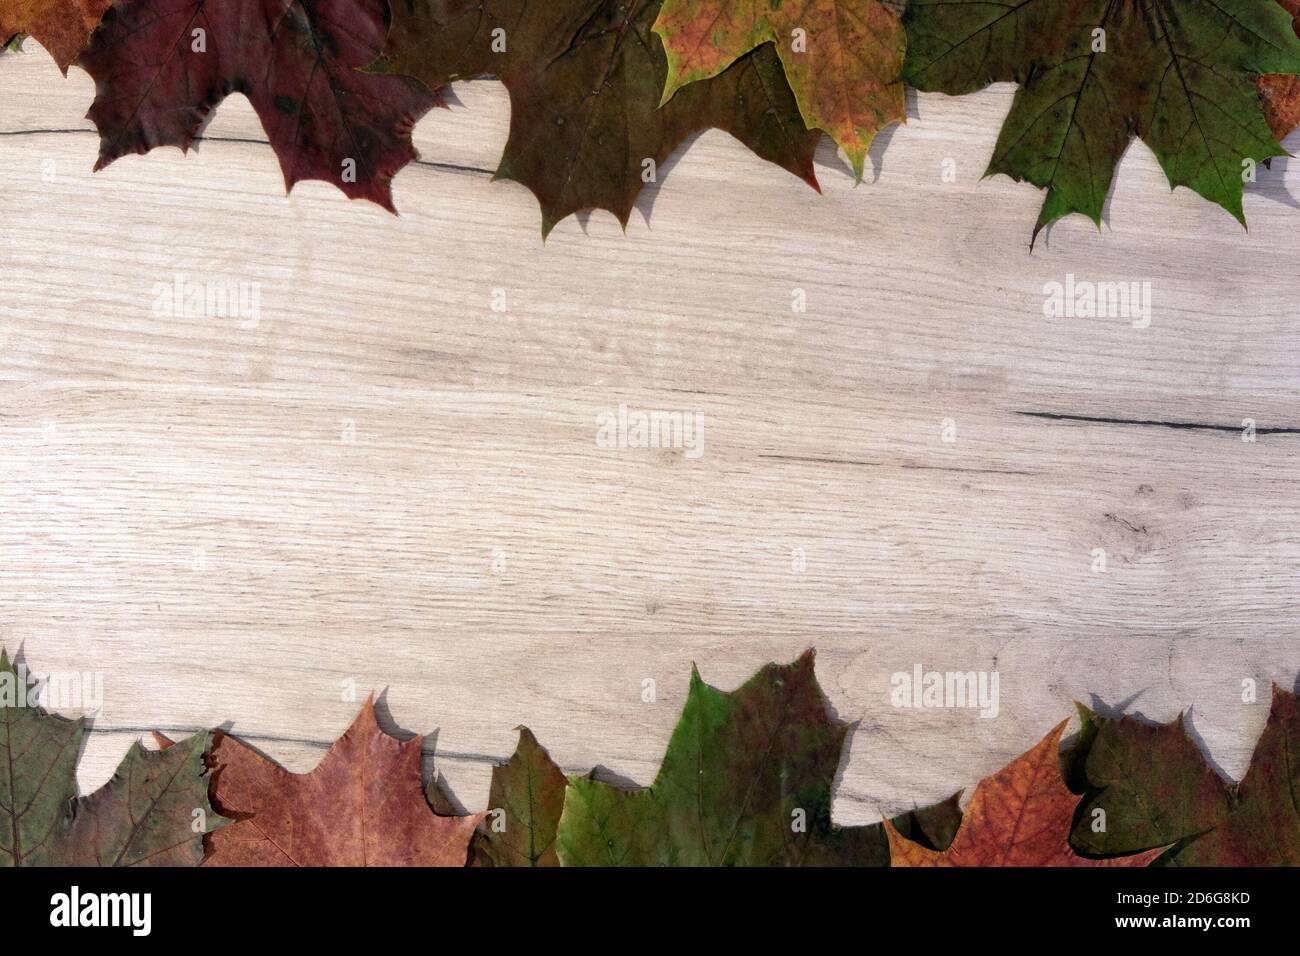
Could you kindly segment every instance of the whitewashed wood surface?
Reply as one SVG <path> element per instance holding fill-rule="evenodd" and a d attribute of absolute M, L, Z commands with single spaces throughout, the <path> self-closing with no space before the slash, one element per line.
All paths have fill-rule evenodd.
<path fill-rule="evenodd" d="M 1003 178 L 981 180 L 1011 89 L 914 99 L 910 124 L 880 138 L 867 182 L 856 188 L 830 147 L 821 153 L 822 196 L 715 130 L 683 149 L 624 234 L 607 213 L 564 222 L 544 245 L 532 194 L 489 177 L 506 137 L 509 100 L 494 81 L 458 85 L 458 106 L 426 117 L 415 133 L 423 160 L 395 180 L 399 218 L 313 182 L 285 197 L 278 165 L 247 102 L 230 97 L 191 156 L 166 148 L 93 174 L 92 82 L 75 67 L 66 80 L 32 40 L 21 55 L 0 57 L 0 175 L 3 179 L 0 411 L 0 641 L 38 670 L 100 670 L 106 697 L 82 762 L 82 788 L 97 787 L 143 731 L 228 726 L 294 770 L 308 770 L 356 712 L 343 688 L 382 691 L 391 727 L 430 734 L 427 752 L 461 804 L 483 806 L 491 763 L 513 750 L 515 725 L 528 724 L 563 766 L 649 783 L 682 702 L 692 660 L 711 683 L 730 689 L 767 661 L 816 645 L 818 675 L 839 715 L 859 722 L 837 792 L 836 819 L 857 824 L 967 787 L 1035 742 L 1080 699 L 1168 720 L 1183 708 L 1225 774 L 1240 775 L 1266 714 L 1270 679 L 1292 686 L 1300 669 L 1300 309 L 1296 305 L 1299 163 L 1276 162 L 1248 192 L 1249 231 L 1186 190 L 1170 192 L 1150 151 L 1135 143 L 1121 166 L 1105 228 L 1072 217 L 1028 250 L 1041 193 Z M 927 669 L 999 671 L 1001 715 L 893 708 L 890 675 L 921 662 Z M 1070 273 L 1085 280 L 1152 282 L 1153 322 L 1043 318 L 1043 286 Z M 619 405 L 702 414 L 705 454 L 597 447 L 595 416 Z M 260 283 L 260 322 L 157 315 L 153 288 L 176 279 Z M 1260 702 L 1241 703 L 1245 678 L 1260 682 Z M 1108 573 L 1093 573 L 1093 548 L 1107 549 Z M 491 311 L 493 289 L 505 289 L 507 313 Z M 1258 422 L 1257 441 L 1242 441 L 1242 420 Z M 656 702 L 642 702 L 643 679 L 657 682 Z"/>

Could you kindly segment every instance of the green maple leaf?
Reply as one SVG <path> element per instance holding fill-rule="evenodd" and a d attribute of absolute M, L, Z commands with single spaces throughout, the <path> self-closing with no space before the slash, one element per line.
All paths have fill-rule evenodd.
<path fill-rule="evenodd" d="M 558 857 L 564 866 L 587 865 L 889 865 L 888 843 L 882 826 L 838 827 L 831 822 L 831 789 L 849 726 L 833 719 L 815 677 L 811 650 L 790 666 L 768 665 L 738 690 L 728 694 L 705 684 L 693 669 L 688 698 L 655 781 L 647 790 L 627 790 L 587 777 L 570 778 L 557 836 Z M 893 824 L 913 839 L 936 848 L 947 847 L 960 822 L 956 794 L 946 802 L 898 818 Z"/>
<path fill-rule="evenodd" d="M 744 58 L 711 82 L 698 84 L 661 110 L 658 104 L 667 66 L 661 43 L 651 31 L 660 0 L 555 0 L 530 4 L 525 0 L 394 0 L 392 25 L 384 55 L 371 69 L 411 75 L 434 89 L 454 80 L 494 74 L 509 90 L 512 108 L 510 134 L 496 177 L 521 182 L 535 194 L 542 208 L 544 236 L 565 216 L 591 208 L 609 209 L 625 227 L 637 196 L 673 151 L 692 134 L 713 127 L 728 131 L 764 159 L 778 164 L 817 187 L 812 161 L 820 134 L 806 129 L 776 56 L 768 49 Z"/>
<path fill-rule="evenodd" d="M 1099 224 L 1116 165 L 1134 135 L 1152 148 L 1172 186 L 1187 186 L 1225 208 L 1244 224 L 1242 197 L 1246 173 L 1270 157 L 1285 155 L 1265 121 L 1255 82 L 1261 73 L 1300 74 L 1300 46 L 1288 16 L 1274 0 L 1023 0 L 1000 4 L 958 0 L 912 0 L 904 14 L 909 46 L 904 78 L 919 89 L 956 94 L 975 91 L 999 80 L 1020 84 L 986 174 L 1002 173 L 1049 190 L 1034 235 L 1067 213 L 1082 212 Z"/>
<path fill-rule="evenodd" d="M 1249 769 L 1239 785 L 1230 785 L 1207 763 L 1198 745 L 1187 735 L 1182 715 L 1169 724 L 1154 725 L 1129 717 L 1108 720 L 1080 706 L 1083 730 L 1069 761 L 1074 765 L 1076 782 L 1086 790 L 1071 838 L 1072 845 L 1087 855 L 1110 856 L 1158 846 L 1172 845 L 1156 865 L 1212 866 L 1300 865 L 1300 710 L 1297 696 L 1275 687 L 1268 721 L 1257 743 Z M 1095 823 L 1104 819 L 1105 828 L 1097 831 Z"/>
<path fill-rule="evenodd" d="M 208 802 L 208 784 L 202 761 L 210 736 L 200 733 L 164 751 L 147 751 L 134 742 L 111 781 L 90 796 L 78 798 L 75 777 L 76 763 L 84 732 L 84 717 L 72 720 L 48 713 L 28 701 L 25 677 L 11 664 L 5 651 L 0 650 L 0 864 L 11 866 L 65 865 L 76 866 L 197 865 L 203 857 L 203 833 L 225 823 Z M 195 833 L 196 818 L 204 823 Z"/>
<path fill-rule="evenodd" d="M 670 65 L 663 98 L 666 103 L 685 85 L 718 75 L 741 56 L 770 41 L 779 56 L 807 127 L 824 129 L 845 151 L 859 180 L 862 176 L 866 154 L 877 131 L 906 118 L 904 92 L 901 78 L 906 36 L 896 14 L 875 0 L 665 0 L 654 29 L 663 39 Z"/>
<path fill-rule="evenodd" d="M 493 768 L 485 830 L 476 837 L 471 852 L 471 866 L 550 867 L 560 865 L 555 848 L 555 837 L 565 797 L 566 778 L 527 727 L 520 727 L 517 747 L 510 760 Z"/>

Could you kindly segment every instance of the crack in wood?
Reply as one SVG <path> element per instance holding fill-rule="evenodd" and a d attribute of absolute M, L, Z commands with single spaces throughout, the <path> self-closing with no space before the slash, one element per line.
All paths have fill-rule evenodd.
<path fill-rule="evenodd" d="M 1009 469 L 964 467 L 941 465 L 932 465 L 902 462 L 869 461 L 824 457 L 769 454 L 758 454 L 759 459 L 798 463 L 840 465 L 858 467 L 898 468 L 904 470 L 939 471 L 959 473 L 1005 475 L 1032 477 L 1037 472 Z"/>
<path fill-rule="evenodd" d="M 31 129 L 0 131 L 0 137 L 35 135 L 81 134 L 98 136 L 98 132 L 92 128 L 46 128 L 42 129 Z M 456 164 L 415 159 L 409 165 L 448 171 L 490 176 L 494 175 L 493 171 L 485 168 Z M 193 142 L 212 142 L 232 144 L 247 144 L 265 146 L 271 146 L 267 140 L 254 138 L 214 136 L 195 136 Z"/>
<path fill-rule="evenodd" d="M 1245 430 L 1245 426 L 1209 423 L 1146 419 L 1130 419 L 1114 417 L 1078 415 L 1035 411 L 1016 411 L 1015 415 L 1045 420 L 1094 424 L 1107 424 L 1165 428 L 1181 430 L 1195 430 L 1212 431 L 1239 434 Z M 1254 427 L 1255 435 L 1272 434 L 1300 434 L 1300 427 L 1288 427 L 1284 426 L 1270 427 Z"/>

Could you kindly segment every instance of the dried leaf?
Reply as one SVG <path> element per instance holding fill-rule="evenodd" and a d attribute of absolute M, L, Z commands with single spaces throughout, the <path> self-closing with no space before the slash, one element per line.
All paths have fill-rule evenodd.
<path fill-rule="evenodd" d="M 87 797 L 76 797 L 75 768 L 85 728 L 84 717 L 71 720 L 46 712 L 30 700 L 27 680 L 0 649 L 0 863 L 11 866 L 55 865 L 74 866 L 196 866 L 203 857 L 202 834 L 224 823 L 210 805 L 202 760 L 210 735 L 198 733 L 166 751 L 146 751 L 135 741 L 109 783 Z"/>
<path fill-rule="evenodd" d="M 1071 840 L 1081 851 L 1096 854 L 1126 853 L 1156 845 L 1176 844 L 1160 861 L 1162 865 L 1201 866 L 1300 866 L 1300 703 L 1295 695 L 1275 686 L 1268 721 L 1257 743 L 1249 769 L 1239 785 L 1230 787 L 1207 763 L 1198 745 L 1187 735 L 1182 716 L 1166 725 L 1151 725 L 1131 717 L 1108 719 L 1081 708 L 1086 724 L 1076 755 L 1088 794 Z M 1105 830 L 1097 833 L 1093 827 L 1099 810 L 1104 812 Z"/>
<path fill-rule="evenodd" d="M 694 670 L 687 701 L 652 787 L 630 791 L 597 780 L 592 776 L 570 778 L 557 838 L 558 854 L 563 865 L 675 865 L 888 865 L 887 847 L 881 825 L 841 828 L 831 822 L 832 786 L 848 727 L 832 718 L 814 674 L 814 658 L 811 650 L 790 666 L 769 665 L 737 691 L 727 694 L 705 684 Z M 956 828 L 956 799 L 905 816 L 898 824 L 941 841 Z"/>
<path fill-rule="evenodd" d="M 485 830 L 475 837 L 472 854 L 472 866 L 559 866 L 555 845 L 555 837 L 564 801 L 566 781 L 563 773 L 528 729 L 520 727 L 517 747 L 510 760 L 493 768 Z"/>
<path fill-rule="evenodd" d="M 956 93 L 972 92 L 1000 80 L 1021 84 L 987 169 L 1049 190 L 1033 235 L 1064 215 L 1081 211 L 1099 225 L 1116 164 L 1135 134 L 1154 151 L 1172 186 L 1184 185 L 1224 207 L 1242 222 L 1243 171 L 1284 153 L 1266 123 L 1255 80 L 1263 73 L 1300 74 L 1300 43 L 1285 12 L 1272 0 L 1033 0 L 1012 6 L 954 0 L 909 3 L 904 18 L 910 40 L 905 78 L 920 89 Z"/>
<path fill-rule="evenodd" d="M 383 732 L 376 720 L 372 700 L 368 700 L 355 721 L 310 774 L 295 774 L 285 770 L 233 737 L 218 733 L 212 749 L 214 805 L 236 822 L 211 835 L 209 866 L 465 866 L 469 841 L 483 815 L 438 816 L 430 808 L 421 784 L 421 737 L 401 742 Z"/>
<path fill-rule="evenodd" d="M 892 865 L 916 867 L 953 866 L 1013 866 L 1126 867 L 1145 866 L 1162 852 L 1162 848 L 1116 859 L 1092 860 L 1076 855 L 1069 844 L 1071 822 L 1079 798 L 1070 792 L 1061 776 L 1059 752 L 1061 737 L 1067 722 L 1063 721 L 1030 751 L 978 785 L 950 847 L 942 851 L 926 848 L 902 836 L 892 825 L 886 824 Z"/>
<path fill-rule="evenodd" d="M 391 180 L 398 170 L 417 157 L 409 135 L 415 122 L 439 101 L 437 96 L 409 78 L 373 76 L 359 72 L 381 48 L 387 27 L 385 0 L 116 0 L 78 62 L 96 80 L 96 97 L 88 114 L 101 134 L 98 170 L 121 157 L 170 144 L 187 151 L 213 108 L 232 92 L 244 93 L 257 113 L 280 163 L 287 190 L 299 181 L 313 179 L 332 183 L 350 197 L 368 199 L 392 211 Z"/>
<path fill-rule="evenodd" d="M 25 33 L 37 40 L 50 54 L 64 73 L 81 51 L 112 0 L 0 0 L 0 40 L 7 45 Z"/>
<path fill-rule="evenodd" d="M 1267 75 L 1259 78 L 1258 85 L 1266 117 L 1274 137 L 1280 142 L 1300 124 L 1300 77 L 1284 75 Z M 1293 27 L 1300 36 L 1300 0 L 1277 0 L 1293 18 Z"/>
<path fill-rule="evenodd" d="M 778 164 L 817 187 L 812 162 L 819 134 L 806 130 L 776 56 L 768 49 L 743 58 L 714 81 L 695 85 L 661 109 L 656 108 L 667 68 L 660 40 L 650 31 L 661 0 L 555 0 L 530 4 L 523 0 L 393 0 L 393 23 L 384 57 L 374 69 L 414 76 L 433 88 L 460 79 L 494 74 L 507 86 L 512 104 L 511 129 L 497 177 L 517 181 L 532 190 L 542 207 L 544 236 L 567 215 L 594 208 L 610 210 L 625 227 L 640 191 L 660 175 L 663 163 L 689 136 L 713 126 L 728 131 L 763 158 Z"/>
<path fill-rule="evenodd" d="M 719 75 L 741 56 L 770 41 L 774 45 L 807 127 L 825 130 L 848 155 L 858 180 L 862 177 L 866 154 L 877 131 L 906 119 L 902 74 L 906 34 L 896 14 L 875 0 L 665 0 L 654 30 L 663 38 L 669 65 L 663 100 L 668 103 L 683 86 Z"/>

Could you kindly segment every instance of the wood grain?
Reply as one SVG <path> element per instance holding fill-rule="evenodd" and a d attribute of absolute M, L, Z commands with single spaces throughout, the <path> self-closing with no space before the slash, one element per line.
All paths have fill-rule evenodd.
<path fill-rule="evenodd" d="M 1037 741 L 1079 699 L 1168 719 L 1183 708 L 1225 772 L 1240 775 L 1267 711 L 1268 681 L 1295 682 L 1300 541 L 1300 329 L 1292 255 L 1300 168 L 1280 160 L 1248 192 L 1249 233 L 1186 189 L 1171 193 L 1151 153 L 1136 143 L 1120 168 L 1105 229 L 1073 217 L 1028 250 L 1041 194 L 1004 178 L 980 179 L 1011 90 L 912 99 L 912 121 L 877 142 L 872 181 L 857 188 L 829 147 L 821 155 L 822 196 L 715 131 L 681 151 L 624 234 L 605 213 L 563 223 L 543 245 L 535 200 L 519 185 L 488 181 L 507 132 L 509 102 L 495 82 L 467 83 L 416 131 L 423 160 L 396 179 L 397 218 L 312 182 L 285 196 L 276 162 L 246 101 L 228 99 L 191 156 L 168 148 L 91 173 L 97 140 L 84 115 L 94 89 L 76 68 L 66 80 L 30 40 L 24 54 L 0 58 L 0 170 L 5 186 L 0 324 L 0 640 L 38 670 L 101 669 L 107 696 L 82 764 L 82 787 L 96 787 L 145 728 L 177 733 L 223 723 L 295 770 L 309 769 L 371 690 L 384 690 L 389 725 L 427 733 L 437 766 L 462 804 L 483 805 L 491 760 L 508 756 L 522 722 L 573 772 L 595 765 L 647 784 L 682 703 L 692 660 L 711 683 L 731 688 L 763 663 L 816 645 L 818 674 L 840 716 L 860 721 L 837 792 L 837 819 L 859 824 L 970 785 Z M 889 676 L 918 662 L 933 670 L 999 670 L 1001 715 L 894 709 Z M 1153 322 L 1043 318 L 1044 283 L 1078 279 L 1152 283 Z M 596 415 L 620 405 L 702 414 L 705 451 L 598 448 Z M 158 314 L 154 286 L 186 280 L 258 283 L 260 320 Z M 1260 681 L 1260 704 L 1241 703 L 1244 678 Z M 1108 573 L 1092 573 L 1093 548 L 1107 550 Z"/>

